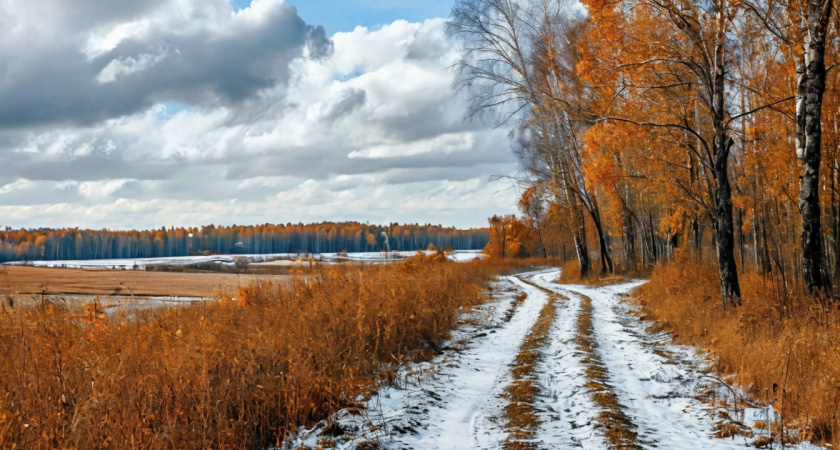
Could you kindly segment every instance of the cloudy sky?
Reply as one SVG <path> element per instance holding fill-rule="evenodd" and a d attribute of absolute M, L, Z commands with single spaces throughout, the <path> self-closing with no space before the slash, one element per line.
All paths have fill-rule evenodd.
<path fill-rule="evenodd" d="M 146 228 L 210 224 L 244 224 L 354 220 L 374 222 L 429 222 L 462 227 L 483 226 L 491 214 L 513 212 L 517 194 L 507 182 L 490 183 L 490 176 L 516 172 L 505 129 L 463 120 L 465 99 L 453 92 L 450 66 L 458 54 L 445 37 L 444 26 L 452 1 L 378 0 L 161 0 L 3 0 L 0 11 L 0 225 L 18 227 Z"/>

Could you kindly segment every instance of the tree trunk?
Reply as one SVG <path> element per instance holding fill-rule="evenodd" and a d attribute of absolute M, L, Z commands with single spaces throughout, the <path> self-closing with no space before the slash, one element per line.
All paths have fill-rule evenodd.
<path fill-rule="evenodd" d="M 625 206 L 623 207 L 624 216 L 625 238 L 625 258 L 626 268 L 629 270 L 635 270 L 637 263 L 635 240 L 635 228 L 631 211 Z"/>
<path fill-rule="evenodd" d="M 840 209 L 838 209 L 838 205 L 837 190 L 838 162 L 835 160 L 831 165 L 831 222 L 833 243 L 834 263 L 834 276 L 836 280 L 840 276 L 840 216 Z"/>
<path fill-rule="evenodd" d="M 734 233 L 732 196 L 728 170 L 728 161 L 731 147 L 734 143 L 727 135 L 727 130 L 725 125 L 726 115 L 725 90 L 725 18 L 720 10 L 717 17 L 713 84 L 711 92 L 712 98 L 714 137 L 713 143 L 714 171 L 716 182 L 714 195 L 715 199 L 716 230 L 718 245 L 717 249 L 723 308 L 728 305 L 737 306 L 741 305 L 741 293 L 734 253 Z"/>
<path fill-rule="evenodd" d="M 799 78 L 797 93 L 798 98 L 804 83 L 804 133 L 805 145 L 801 156 L 804 167 L 799 202 L 802 224 L 801 242 L 802 250 L 802 272 L 803 280 L 810 292 L 826 291 L 830 286 L 826 276 L 823 240 L 821 228 L 821 210 L 819 192 L 821 153 L 821 110 L 826 81 L 825 54 L 825 36 L 832 4 L 832 0 L 810 0 L 808 4 L 807 15 L 808 31 L 806 35 L 805 62 L 805 76 Z M 800 125 L 798 104 L 796 122 Z"/>
<path fill-rule="evenodd" d="M 762 212 L 761 230 L 762 236 L 762 264 L 765 268 L 767 274 L 772 272 L 772 260 L 771 260 L 767 229 L 767 216 L 766 212 Z"/>
<path fill-rule="evenodd" d="M 608 245 L 606 236 L 602 224 L 597 206 L 588 209 L 594 224 L 599 244 L 599 248 L 601 263 L 601 274 L 604 275 L 608 273 L 614 273 L 614 268 Z"/>
<path fill-rule="evenodd" d="M 732 306 L 739 306 L 741 302 L 741 294 L 734 252 L 734 230 L 731 195 L 731 187 L 728 177 L 728 156 L 729 152 L 727 143 L 721 143 L 724 148 L 717 149 L 718 139 L 725 139 L 725 134 L 720 132 L 721 136 L 716 136 L 715 141 L 716 159 L 714 168 L 717 179 L 717 185 L 715 192 L 717 250 L 721 290 L 724 307 L 728 304 Z"/>
<path fill-rule="evenodd" d="M 743 231 L 743 210 L 738 208 L 737 223 L 737 232 L 738 240 L 739 256 L 742 269 L 745 263 L 745 258 L 744 251 L 745 245 L 744 241 L 745 239 L 745 235 Z"/>
<path fill-rule="evenodd" d="M 655 264 L 659 260 L 656 237 L 654 232 L 653 217 L 653 213 L 650 213 L 648 217 L 648 225 L 650 256 L 649 261 L 650 259 L 651 264 Z"/>
<path fill-rule="evenodd" d="M 587 245 L 585 216 L 581 210 L 581 207 L 574 207 L 575 212 L 576 230 L 573 236 L 576 251 L 580 269 L 579 274 L 582 279 L 588 276 L 591 270 L 591 264 Z"/>

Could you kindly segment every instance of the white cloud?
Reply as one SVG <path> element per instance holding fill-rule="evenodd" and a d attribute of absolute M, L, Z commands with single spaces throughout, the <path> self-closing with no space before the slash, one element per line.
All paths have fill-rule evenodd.
<path fill-rule="evenodd" d="M 433 138 L 415 142 L 399 143 L 392 145 L 378 145 L 366 149 L 351 152 L 348 156 L 350 158 L 365 158 L 370 159 L 393 158 L 435 153 L 448 154 L 455 152 L 471 151 L 475 148 L 475 140 L 472 133 L 469 132 L 465 133 L 451 133 L 433 137 Z"/>
<path fill-rule="evenodd" d="M 114 49 L 123 41 L 130 38 L 142 38 L 148 35 L 151 29 L 152 21 L 148 19 L 141 20 L 125 23 L 121 23 L 109 29 L 91 32 L 82 51 L 86 56 L 89 61 L 101 56 Z"/>
<path fill-rule="evenodd" d="M 0 194 L 6 194 L 30 188 L 32 185 L 32 181 L 25 179 L 19 179 L 15 181 L 1 186 L 0 187 Z"/>
<path fill-rule="evenodd" d="M 86 198 L 95 200 L 106 199 L 126 185 L 125 184 L 136 180 L 126 179 L 120 180 L 90 181 L 78 183 L 79 194 Z"/>
<path fill-rule="evenodd" d="M 162 62 L 168 55 L 168 51 L 162 47 L 159 53 L 155 54 L 144 53 L 134 57 L 125 57 L 112 60 L 99 73 L 96 77 L 97 82 L 104 84 L 113 82 L 122 77 L 128 76 L 148 69 Z"/>
<path fill-rule="evenodd" d="M 10 131 L 5 149 L 14 155 L 0 172 L 0 215 L 12 226 L 79 226 L 124 228 L 217 223 L 251 223 L 334 220 L 430 222 L 462 226 L 482 226 L 491 214 L 513 212 L 517 193 L 488 182 L 492 174 L 512 175 L 516 168 L 505 132 L 463 120 L 465 99 L 453 92 L 450 66 L 458 55 L 447 41 L 442 18 L 419 23 L 395 22 L 376 30 L 361 28 L 333 36 L 333 57 L 314 60 L 301 55 L 276 61 L 283 67 L 260 66 L 266 78 L 276 80 L 236 102 L 202 99 L 195 103 L 164 90 L 154 95 L 152 103 L 138 111 L 108 116 L 92 123 L 49 125 Z M 164 26 L 179 36 L 201 30 L 210 39 L 227 39 L 236 34 L 269 29 L 266 24 L 287 6 L 278 0 L 260 0 L 234 13 L 225 1 L 172 0 L 143 14 L 86 29 L 77 46 L 85 60 L 100 61 L 101 69 L 91 75 L 106 87 L 144 76 L 165 77 L 172 74 L 158 69 L 178 58 L 175 47 L 161 45 L 155 38 Z M 131 42 L 155 43 L 124 54 L 113 53 Z M 174 115 L 166 108 L 171 102 L 188 106 Z M 247 54 L 238 63 L 249 64 Z"/>

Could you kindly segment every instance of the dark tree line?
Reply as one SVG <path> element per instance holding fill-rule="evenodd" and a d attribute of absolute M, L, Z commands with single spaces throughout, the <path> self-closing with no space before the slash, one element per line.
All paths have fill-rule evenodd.
<path fill-rule="evenodd" d="M 327 222 L 316 224 L 269 224 L 253 226 L 210 226 L 132 231 L 73 229 L 24 229 L 0 231 L 0 262 L 42 260 L 114 259 L 166 257 L 206 254 L 328 253 L 381 251 L 389 246 L 391 250 L 408 251 L 423 250 L 432 245 L 438 249 L 474 250 L 483 249 L 490 237 L 485 229 L 462 230 L 436 225 L 402 225 L 394 223 L 387 226 L 369 225 L 356 222 L 334 223 Z"/>

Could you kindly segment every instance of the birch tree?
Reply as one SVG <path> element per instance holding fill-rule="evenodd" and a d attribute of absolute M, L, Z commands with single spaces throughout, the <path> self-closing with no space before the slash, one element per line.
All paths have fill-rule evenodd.
<path fill-rule="evenodd" d="M 483 113 L 495 114 L 498 126 L 520 124 L 519 131 L 527 129 L 535 138 L 519 149 L 527 170 L 549 182 L 557 203 L 568 205 L 573 215 L 572 234 L 578 258 L 581 276 L 587 276 L 591 266 L 587 244 L 586 215 L 592 219 L 598 239 L 602 272 L 613 272 L 613 264 L 605 229 L 602 224 L 596 196 L 587 187 L 581 172 L 580 135 L 587 125 L 578 104 L 583 91 L 572 89 L 575 61 L 568 58 L 574 48 L 573 35 L 585 22 L 571 1 L 555 0 L 512 1 L 508 0 L 458 0 L 455 5 L 448 31 L 463 47 L 463 56 L 457 63 L 459 87 L 468 91 L 472 100 L 471 116 Z"/>

